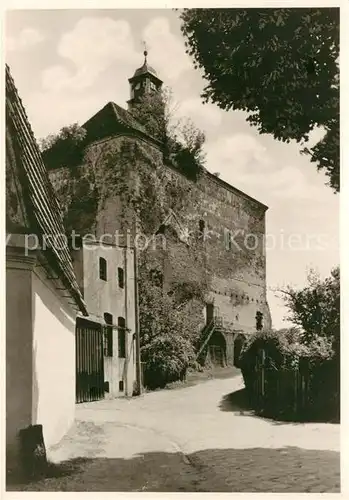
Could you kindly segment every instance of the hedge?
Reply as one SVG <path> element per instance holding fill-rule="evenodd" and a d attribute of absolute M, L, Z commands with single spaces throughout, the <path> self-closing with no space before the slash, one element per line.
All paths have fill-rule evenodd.
<path fill-rule="evenodd" d="M 302 332 L 296 329 L 276 331 L 264 331 L 253 334 L 244 342 L 239 361 L 246 388 L 249 394 L 252 405 L 256 410 L 273 417 L 282 417 L 296 419 L 339 419 L 340 393 L 340 367 L 339 354 L 333 350 L 331 342 L 325 338 L 319 337 L 314 338 L 308 345 L 304 344 Z"/>

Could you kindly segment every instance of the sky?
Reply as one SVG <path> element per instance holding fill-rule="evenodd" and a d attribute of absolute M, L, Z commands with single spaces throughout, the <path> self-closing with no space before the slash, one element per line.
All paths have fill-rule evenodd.
<path fill-rule="evenodd" d="M 300 146 L 293 142 L 287 144 L 279 142 L 269 135 L 261 135 L 246 122 L 246 114 L 239 111 L 226 112 L 211 104 L 203 104 L 200 95 L 206 83 L 186 53 L 177 13 L 170 9 L 94 10 L 65 10 L 8 11 L 6 17 L 6 59 L 37 139 L 58 131 L 62 127 L 76 122 L 82 124 L 111 100 L 126 108 L 129 97 L 128 79 L 143 62 L 143 41 L 147 43 L 149 64 L 154 67 L 166 86 L 172 89 L 178 116 L 189 117 L 206 135 L 205 151 L 207 156 L 206 168 L 234 186 L 270 207 L 266 214 L 267 277 L 268 299 L 275 328 L 285 327 L 288 323 L 283 320 L 287 312 L 276 290 L 289 284 L 299 287 L 305 286 L 308 271 L 312 268 L 318 271 L 321 277 L 326 277 L 339 262 L 339 198 L 326 184 L 326 179 L 306 157 L 300 154 Z M 315 130 L 312 134 L 310 145 L 321 138 L 323 131 Z"/>

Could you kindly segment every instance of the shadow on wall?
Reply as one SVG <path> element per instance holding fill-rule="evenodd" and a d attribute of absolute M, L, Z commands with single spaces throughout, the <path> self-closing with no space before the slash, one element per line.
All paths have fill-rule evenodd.
<path fill-rule="evenodd" d="M 184 462 L 182 453 L 152 452 L 126 459 L 118 458 L 77 458 L 50 466 L 46 479 L 26 484 L 7 484 L 7 491 L 110 491 L 227 492 L 340 492 L 340 466 L 339 453 L 332 451 L 306 450 L 294 447 L 278 449 L 259 448 L 243 449 L 206 449 L 187 455 L 188 463 Z"/>

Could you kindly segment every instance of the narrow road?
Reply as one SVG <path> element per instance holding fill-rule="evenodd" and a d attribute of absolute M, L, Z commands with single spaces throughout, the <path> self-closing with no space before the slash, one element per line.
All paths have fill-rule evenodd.
<path fill-rule="evenodd" d="M 282 423 L 256 417 L 245 403 L 242 378 L 238 376 L 231 379 L 213 380 L 192 387 L 148 393 L 133 399 L 106 400 L 77 406 L 76 425 L 57 447 L 49 452 L 49 457 L 57 465 L 52 473 L 54 477 L 26 486 L 25 490 L 96 491 L 153 491 L 270 492 L 338 492 L 340 487 L 339 468 L 339 425 L 314 423 Z"/>

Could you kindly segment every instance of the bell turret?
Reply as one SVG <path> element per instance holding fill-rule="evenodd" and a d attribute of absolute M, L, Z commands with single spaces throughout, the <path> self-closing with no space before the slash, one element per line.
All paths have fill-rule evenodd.
<path fill-rule="evenodd" d="M 128 106 L 130 110 L 133 105 L 137 103 L 144 94 L 148 93 L 159 92 L 164 82 L 157 76 L 155 69 L 151 67 L 148 63 L 147 58 L 148 54 L 147 50 L 144 50 L 144 62 L 142 66 L 137 69 L 132 77 L 128 80 L 130 84 L 130 99 L 128 102 Z"/>

